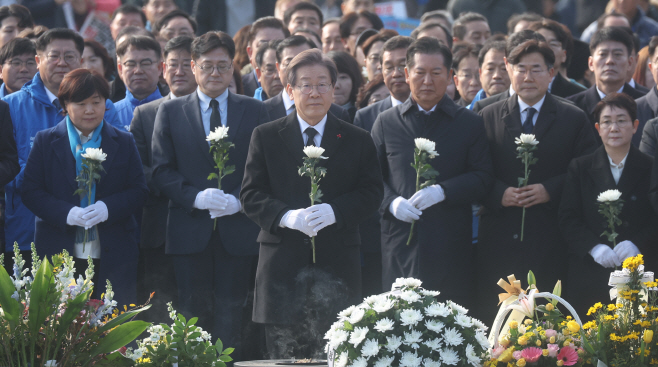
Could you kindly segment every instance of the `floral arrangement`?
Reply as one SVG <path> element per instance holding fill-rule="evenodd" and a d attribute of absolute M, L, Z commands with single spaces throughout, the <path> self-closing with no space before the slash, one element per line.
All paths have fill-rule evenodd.
<path fill-rule="evenodd" d="M 607 228 L 600 236 L 608 238 L 608 241 L 613 243 L 613 250 L 616 246 L 616 239 L 619 235 L 616 231 L 615 226 L 621 225 L 622 222 L 619 216 L 623 207 L 624 202 L 621 198 L 622 193 L 617 190 L 608 190 L 599 194 L 597 200 L 599 203 L 599 213 L 603 215 L 606 220 Z"/>
<path fill-rule="evenodd" d="M 518 177 L 518 187 L 524 187 L 528 185 L 530 172 L 530 165 L 536 164 L 538 160 L 533 153 L 537 148 L 538 142 L 535 138 L 535 134 L 522 134 L 514 140 L 517 145 L 517 158 L 522 160 L 524 167 L 524 177 Z M 525 212 L 525 208 L 524 206 L 522 216 L 522 223 L 520 241 L 523 241 L 524 235 Z"/>
<path fill-rule="evenodd" d="M 530 366 L 582 366 L 590 363 L 589 355 L 583 346 L 582 330 L 580 324 L 571 316 L 564 316 L 557 306 L 561 289 L 561 284 L 559 280 L 551 294 L 539 293 L 535 285 L 534 276 L 531 271 L 528 277 L 530 285 L 528 289 L 524 290 L 520 288 L 520 281 L 516 281 L 512 275 L 511 287 L 503 287 L 509 292 L 508 288 L 515 287 L 514 302 L 502 305 L 501 310 L 517 311 L 508 318 L 502 337 L 494 334 L 495 344 L 490 354 L 490 359 L 484 363 L 484 367 L 495 366 L 515 366 L 519 367 Z M 538 306 L 535 301 L 540 297 L 549 295 L 554 300 Z M 492 331 L 496 332 L 500 320 L 507 314 L 500 312 Z"/>
<path fill-rule="evenodd" d="M 451 366 L 481 366 L 489 344 L 485 335 L 486 327 L 483 323 L 467 315 L 467 310 L 451 301 L 437 302 L 436 297 L 440 292 L 426 290 L 421 287 L 421 281 L 413 278 L 398 278 L 389 293 L 367 297 L 361 305 L 349 307 L 338 314 L 338 322 L 335 322 L 325 336 L 328 341 L 325 349 L 333 360 L 335 367 L 364 367 L 368 366 L 383 367 L 395 366 L 406 367 L 424 366 L 428 367 Z"/>
<path fill-rule="evenodd" d="M 653 365 L 658 363 L 658 352 L 657 341 L 653 338 L 658 328 L 658 304 L 656 294 L 658 284 L 653 277 L 653 273 L 644 271 L 643 256 L 639 255 L 635 257 L 629 257 L 624 261 L 622 270 L 616 271 L 611 274 L 611 283 L 617 285 L 612 294 L 616 293 L 616 302 L 605 305 L 597 303 L 589 309 L 587 315 L 595 318 L 583 325 L 587 339 L 592 346 L 595 357 L 607 366 L 628 367 Z"/>
<path fill-rule="evenodd" d="M 91 259 L 85 275 L 74 278 L 75 271 L 73 259 L 66 251 L 51 258 L 52 263 L 45 258 L 40 260 L 32 243 L 32 269 L 23 269 L 25 263 L 15 243 L 13 275 L 9 275 L 4 268 L 4 254 L 0 255 L 0 358 L 0 366 L 32 366 L 117 366 L 114 360 L 123 358 L 117 350 L 136 339 L 150 324 L 143 321 L 128 321 L 142 311 L 148 309 L 150 305 L 121 312 L 115 308 L 117 304 L 113 299 L 112 287 L 109 282 L 102 300 L 90 299 L 94 285 L 91 280 L 94 274 Z"/>
<path fill-rule="evenodd" d="M 414 152 L 414 162 L 410 164 L 416 172 L 416 180 L 415 193 L 424 188 L 435 184 L 435 177 L 439 174 L 427 161 L 428 159 L 432 159 L 439 155 L 435 149 L 435 142 L 429 140 L 424 138 L 416 138 L 414 141 L 415 145 Z M 410 245 L 413 236 L 415 224 L 415 220 L 412 220 L 410 232 L 407 243 L 407 245 Z M 420 181 L 421 177 L 425 180 L 421 185 Z"/>
<path fill-rule="evenodd" d="M 316 202 L 321 203 L 322 192 L 319 188 L 319 180 L 326 175 L 326 167 L 315 167 L 320 161 L 320 159 L 328 159 L 328 157 L 321 156 L 326 149 L 310 145 L 304 148 L 303 151 L 306 156 L 303 159 L 303 165 L 298 168 L 298 174 L 303 177 L 305 176 L 310 178 L 311 182 L 311 190 L 309 194 L 311 202 L 311 206 L 315 205 Z M 312 249 L 312 255 L 313 263 L 316 263 L 315 248 L 315 237 L 312 237 L 311 241 Z"/>
<path fill-rule="evenodd" d="M 150 336 L 138 342 L 138 349 L 128 348 L 125 352 L 125 356 L 134 362 L 135 366 L 167 367 L 172 366 L 187 367 L 200 366 L 212 366 L 225 367 L 232 359 L 229 355 L 233 352 L 234 348 L 228 348 L 224 350 L 222 342 L 218 338 L 214 346 L 211 342 L 211 335 L 195 325 L 197 318 L 186 319 L 182 314 L 177 314 L 169 302 L 169 314 L 173 322 L 170 326 L 163 324 L 151 326 L 148 330 Z"/>
<path fill-rule="evenodd" d="M 227 166 L 229 155 L 228 153 L 229 149 L 235 146 L 233 143 L 227 140 L 229 127 L 227 126 L 221 126 L 210 132 L 206 139 L 210 144 L 210 152 L 213 156 L 213 161 L 216 163 L 214 168 L 218 171 L 210 173 L 207 180 L 218 179 L 218 189 L 221 189 L 221 180 L 228 175 L 234 173 L 235 169 L 234 165 Z M 217 218 L 215 218 L 214 223 L 213 230 L 216 228 Z"/>

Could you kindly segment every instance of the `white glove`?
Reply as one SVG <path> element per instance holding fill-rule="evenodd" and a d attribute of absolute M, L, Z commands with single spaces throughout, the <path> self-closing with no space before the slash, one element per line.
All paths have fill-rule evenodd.
<path fill-rule="evenodd" d="M 406 199 L 400 196 L 392 201 L 389 207 L 389 211 L 398 219 L 404 222 L 410 223 L 414 220 L 418 220 L 422 212 L 414 206 Z"/>
<path fill-rule="evenodd" d="M 223 216 L 232 215 L 240 211 L 241 207 L 240 203 L 235 196 L 228 194 L 224 194 L 227 200 L 227 204 L 224 210 L 219 209 L 215 210 L 216 209 L 210 209 L 210 215 L 212 219 Z"/>
<path fill-rule="evenodd" d="M 441 202 L 445 199 L 444 190 L 440 185 L 436 184 L 424 188 L 415 193 L 409 200 L 411 204 L 420 210 L 423 210 L 431 206 Z"/>
<path fill-rule="evenodd" d="M 102 200 L 97 202 L 85 208 L 90 210 L 82 216 L 82 219 L 86 221 L 84 225 L 86 230 L 108 219 L 108 210 L 106 206 Z"/>
<path fill-rule="evenodd" d="M 312 227 L 308 225 L 307 221 L 305 220 L 306 216 L 311 213 L 306 209 L 289 210 L 282 218 L 280 223 L 280 227 L 288 228 L 300 231 L 310 237 L 316 236 L 317 234 Z"/>
<path fill-rule="evenodd" d="M 617 255 L 620 261 L 623 262 L 626 258 L 636 256 L 641 253 L 637 246 L 630 241 L 626 240 L 619 243 L 614 249 L 614 251 Z"/>
<path fill-rule="evenodd" d="M 611 268 L 616 266 L 620 266 L 622 263 L 618 256 L 608 245 L 602 244 L 597 244 L 590 252 L 591 256 L 593 257 L 594 261 L 606 268 Z"/>
<path fill-rule="evenodd" d="M 216 210 L 222 210 L 226 209 L 227 204 L 227 200 L 222 190 L 209 188 L 199 192 L 197 195 L 193 206 L 198 209 L 205 210 L 213 209 Z"/>
<path fill-rule="evenodd" d="M 67 220 L 66 221 L 67 225 L 74 226 L 78 226 L 82 227 L 85 226 L 85 220 L 81 218 L 85 214 L 90 210 L 89 207 L 85 208 L 77 207 L 72 207 L 67 216 Z"/>
<path fill-rule="evenodd" d="M 312 227 L 314 232 L 318 232 L 322 229 L 332 224 L 336 223 L 335 215 L 331 205 L 325 203 L 323 204 L 313 205 L 307 209 L 311 212 L 306 216 L 305 221 L 307 222 L 308 226 Z"/>

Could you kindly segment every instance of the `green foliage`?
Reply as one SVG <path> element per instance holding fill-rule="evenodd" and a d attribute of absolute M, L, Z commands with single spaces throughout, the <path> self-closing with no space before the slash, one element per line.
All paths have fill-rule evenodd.
<path fill-rule="evenodd" d="M 411 165 L 417 173 L 415 193 L 422 189 L 435 184 L 435 177 L 439 175 L 438 171 L 433 168 L 433 166 L 427 163 L 428 159 L 432 159 L 435 157 L 429 154 L 425 151 L 421 151 L 417 146 L 414 150 L 414 161 Z M 413 219 L 407 243 L 407 245 L 410 245 L 414 233 L 415 221 Z M 421 178 L 425 180 L 421 184 L 420 180 Z"/>
<path fill-rule="evenodd" d="M 606 220 L 607 224 L 607 228 L 601 235 L 601 237 L 606 237 L 608 241 L 614 245 L 616 245 L 616 239 L 618 235 L 615 228 L 623 223 L 619 217 L 621 213 L 624 204 L 624 200 L 619 199 L 615 201 L 608 201 L 600 203 L 598 212 L 603 215 Z"/>

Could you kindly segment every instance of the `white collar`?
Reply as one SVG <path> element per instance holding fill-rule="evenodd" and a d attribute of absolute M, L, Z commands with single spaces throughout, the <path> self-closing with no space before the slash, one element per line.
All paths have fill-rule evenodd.
<path fill-rule="evenodd" d="M 636 83 L 634 79 L 632 77 L 631 80 L 627 83 L 633 88 L 637 87 L 636 86 Z"/>
<path fill-rule="evenodd" d="M 315 129 L 320 136 L 322 138 L 325 128 L 327 119 L 327 115 L 326 114 L 320 122 L 314 126 L 312 126 L 305 121 L 297 114 L 297 117 L 302 134 L 307 128 L 311 127 Z"/>
<path fill-rule="evenodd" d="M 58 97 L 51 92 L 50 91 L 47 87 L 44 86 L 44 88 L 49 99 L 50 99 L 51 103 L 53 103 Z"/>
<path fill-rule="evenodd" d="M 203 111 L 207 111 L 210 107 L 210 103 L 212 99 L 213 99 L 217 100 L 220 105 L 227 100 L 229 91 L 228 88 L 220 95 L 219 96 L 215 98 L 211 98 L 201 91 L 199 87 L 198 86 L 197 91 L 197 92 L 199 99 L 201 103 L 201 107 Z"/>
<path fill-rule="evenodd" d="M 614 164 L 610 156 L 608 154 L 608 158 L 611 166 L 612 167 L 620 169 L 624 168 L 626 160 L 628 156 L 628 152 L 626 155 L 619 164 Z"/>
<path fill-rule="evenodd" d="M 554 76 L 549 84 L 548 89 L 549 94 L 552 90 L 552 86 L 557 76 L 557 74 L 556 72 L 556 76 Z"/>
<path fill-rule="evenodd" d="M 544 95 L 544 97 L 534 105 L 531 106 L 526 103 L 519 97 L 517 97 L 517 98 L 519 105 L 520 111 L 523 113 L 526 109 L 530 107 L 534 108 L 537 112 L 537 116 L 538 115 L 547 95 Z"/>
<path fill-rule="evenodd" d="M 76 132 L 80 138 L 83 144 L 89 141 L 93 137 L 94 131 L 91 132 L 89 136 L 84 136 L 82 132 L 76 127 L 72 124 L 73 125 Z"/>
<path fill-rule="evenodd" d="M 288 94 L 285 89 L 282 92 L 282 98 L 284 105 L 285 110 L 287 111 L 294 105 L 294 101 L 291 100 Z"/>
<path fill-rule="evenodd" d="M 169 95 L 169 99 L 172 100 L 178 98 L 177 96 L 172 93 L 174 92 L 170 92 Z"/>
<path fill-rule="evenodd" d="M 390 97 L 391 99 L 392 107 L 394 107 L 398 105 L 400 105 L 404 102 L 398 100 L 391 95 Z"/>
<path fill-rule="evenodd" d="M 421 112 L 425 113 L 430 112 L 430 113 L 434 111 L 435 110 L 437 105 L 435 105 L 428 111 L 424 110 L 420 104 L 417 104 L 418 110 Z"/>
<path fill-rule="evenodd" d="M 598 85 L 596 85 L 596 89 L 601 99 L 602 99 L 606 96 L 598 87 Z M 616 92 L 618 93 L 622 93 L 624 86 L 623 84 L 622 87 Z"/>
<path fill-rule="evenodd" d="M 510 84 L 509 91 L 509 95 L 512 96 L 516 94 L 515 90 L 513 88 L 512 84 Z"/>

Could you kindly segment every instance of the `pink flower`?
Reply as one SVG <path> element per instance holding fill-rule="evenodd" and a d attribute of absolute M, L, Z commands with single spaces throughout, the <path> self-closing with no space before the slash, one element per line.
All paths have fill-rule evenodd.
<path fill-rule="evenodd" d="M 512 355 L 515 360 L 518 360 L 522 358 L 522 352 L 520 351 L 514 351 Z"/>
<path fill-rule="evenodd" d="M 497 345 L 492 351 L 492 357 L 497 359 L 506 349 L 506 348 L 500 345 Z"/>
<path fill-rule="evenodd" d="M 529 363 L 533 363 L 539 360 L 539 359 L 542 355 L 542 349 L 540 348 L 535 347 L 531 347 L 523 350 L 521 354 L 522 358 L 523 358 Z"/>
<path fill-rule="evenodd" d="M 549 338 L 555 336 L 557 336 L 557 331 L 556 331 L 552 329 L 546 329 L 545 332 L 546 337 Z"/>
<path fill-rule="evenodd" d="M 557 357 L 559 346 L 556 344 L 548 344 L 547 347 L 549 354 L 550 357 Z"/>
<path fill-rule="evenodd" d="M 557 356 L 557 359 L 563 361 L 565 366 L 571 366 L 577 363 L 578 361 L 578 355 L 576 351 L 572 348 L 567 346 L 562 348 Z"/>

